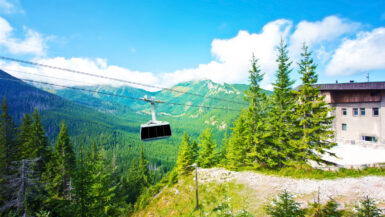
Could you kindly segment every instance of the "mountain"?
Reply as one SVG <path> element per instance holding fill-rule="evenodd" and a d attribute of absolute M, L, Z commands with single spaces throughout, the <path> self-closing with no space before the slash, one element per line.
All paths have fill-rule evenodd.
<path fill-rule="evenodd" d="M 180 83 L 170 88 L 175 91 L 166 90 L 151 92 L 140 89 L 127 86 L 116 87 L 103 85 L 80 87 L 86 89 L 137 98 L 147 95 L 148 97 L 153 96 L 157 99 L 168 103 L 157 104 L 156 112 L 159 119 L 174 122 L 180 126 L 187 122 L 191 123 L 195 126 L 199 125 L 198 129 L 205 127 L 212 127 L 222 131 L 228 128 L 238 115 L 240 110 L 248 104 L 244 100 L 244 92 L 249 86 L 242 84 L 220 84 L 207 80 L 200 80 Z M 66 99 L 76 102 L 105 113 L 113 114 L 122 118 L 127 118 L 127 112 L 132 112 L 149 115 L 151 111 L 149 103 L 118 97 L 96 93 L 84 92 L 65 88 L 63 89 L 53 89 L 52 92 Z M 202 108 L 207 106 L 216 108 Z M 193 107 L 195 106 L 204 106 L 202 107 Z"/>
<path fill-rule="evenodd" d="M 158 166 L 162 165 L 168 171 L 175 162 L 182 135 L 186 131 L 193 139 L 197 139 L 203 128 L 211 128 L 215 138 L 220 146 L 223 136 L 229 130 L 240 111 L 245 105 L 237 104 L 232 101 L 241 102 L 247 104 L 243 99 L 247 85 L 239 84 L 220 84 L 207 80 L 184 82 L 170 88 L 181 92 L 166 90 L 152 92 L 128 86 L 117 87 L 104 85 L 84 86 L 80 88 L 112 94 L 122 95 L 129 98 L 125 98 L 64 88 L 53 88 L 46 85 L 37 88 L 9 75 L 5 71 L 0 71 L 0 97 L 6 97 L 10 108 L 10 112 L 18 124 L 24 114 L 33 112 L 34 107 L 38 109 L 42 117 L 43 124 L 52 144 L 55 140 L 62 120 L 66 122 L 72 140 L 77 147 L 85 144 L 89 146 L 93 141 L 109 150 L 109 156 L 116 154 L 117 162 L 122 164 L 123 170 L 129 166 L 131 157 L 137 157 L 140 150 L 140 144 L 144 145 L 146 156 L 150 161 Z M 146 143 L 140 141 L 139 133 L 140 125 L 151 119 L 149 104 L 143 101 L 128 99 L 144 97 L 144 95 L 153 96 L 162 101 L 176 104 L 161 103 L 157 105 L 157 119 L 170 122 L 173 133 L 172 138 Z M 236 109 L 233 110 L 194 107 L 190 105 Z"/>

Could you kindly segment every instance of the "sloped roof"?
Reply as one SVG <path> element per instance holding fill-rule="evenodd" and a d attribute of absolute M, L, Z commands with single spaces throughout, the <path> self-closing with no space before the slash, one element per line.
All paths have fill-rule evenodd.
<path fill-rule="evenodd" d="M 320 84 L 316 85 L 319 86 L 321 91 L 322 89 L 323 91 L 328 90 L 385 90 L 385 82 L 359 82 L 355 83 L 344 83 L 324 84 Z"/>

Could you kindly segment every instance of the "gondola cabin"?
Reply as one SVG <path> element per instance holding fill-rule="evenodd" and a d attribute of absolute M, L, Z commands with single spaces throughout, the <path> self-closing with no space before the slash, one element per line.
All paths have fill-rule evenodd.
<path fill-rule="evenodd" d="M 161 101 L 157 101 L 153 98 L 148 99 L 146 95 L 142 100 L 151 103 L 152 120 L 151 120 L 145 124 L 140 125 L 140 132 L 141 140 L 144 141 L 151 141 L 155 140 L 164 139 L 171 137 L 172 133 L 170 125 L 168 122 L 161 121 L 157 121 L 156 119 L 155 110 L 155 103 L 162 103 Z"/>
<path fill-rule="evenodd" d="M 165 139 L 171 137 L 172 133 L 171 132 L 171 128 L 169 123 L 167 122 L 160 122 L 158 123 L 146 124 L 142 124 L 140 130 L 141 140 L 144 141 L 148 141 L 161 139 Z"/>

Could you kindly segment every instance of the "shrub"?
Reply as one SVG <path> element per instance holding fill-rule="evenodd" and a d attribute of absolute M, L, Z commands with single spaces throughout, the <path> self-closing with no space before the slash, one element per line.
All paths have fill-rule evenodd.
<path fill-rule="evenodd" d="M 268 214 L 273 217 L 304 217 L 305 212 L 304 210 L 300 208 L 300 203 L 296 202 L 293 197 L 294 196 L 285 190 L 280 194 L 279 193 L 278 197 L 273 199 L 271 204 L 266 205 L 265 209 L 266 209 L 267 214 Z"/>
<path fill-rule="evenodd" d="M 375 200 L 372 199 L 367 196 L 362 200 L 361 200 L 359 205 L 356 206 L 356 213 L 357 217 L 380 217 L 382 216 L 381 211 L 376 205 L 376 204 Z"/>

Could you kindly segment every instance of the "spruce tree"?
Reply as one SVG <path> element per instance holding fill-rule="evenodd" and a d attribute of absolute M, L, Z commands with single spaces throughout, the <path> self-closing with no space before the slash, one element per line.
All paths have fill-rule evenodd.
<path fill-rule="evenodd" d="M 278 58 L 277 56 L 278 69 L 276 75 L 276 80 L 273 84 L 273 94 L 271 100 L 271 108 L 269 114 L 269 127 L 270 133 L 269 138 L 267 138 L 269 150 L 266 150 L 266 156 L 269 160 L 267 166 L 272 167 L 281 167 L 289 163 L 293 157 L 294 153 L 293 148 L 289 146 L 289 142 L 291 139 L 292 133 L 292 129 L 294 125 L 293 114 L 294 107 L 296 100 L 292 90 L 292 86 L 294 82 L 290 79 L 291 67 L 292 62 L 289 60 L 287 48 L 287 44 L 282 39 L 278 48 Z"/>
<path fill-rule="evenodd" d="M 330 199 L 324 206 L 321 211 L 322 212 L 322 216 L 329 217 L 342 217 L 344 213 L 344 211 L 343 210 L 339 210 L 338 207 L 339 205 L 334 199 L 330 198 Z"/>
<path fill-rule="evenodd" d="M 79 156 L 77 160 L 75 173 L 74 176 L 74 191 L 75 195 L 74 197 L 75 205 L 75 209 L 77 214 L 82 217 L 91 216 L 89 213 L 90 211 L 90 207 L 92 202 L 91 193 L 90 195 L 92 184 L 92 175 L 91 164 L 94 163 L 90 161 L 84 155 L 82 147 L 80 147 Z"/>
<path fill-rule="evenodd" d="M 28 143 L 31 137 L 32 129 L 32 121 L 31 117 L 27 112 L 23 117 L 21 125 L 19 128 L 18 136 L 18 143 L 19 143 L 21 147 L 21 152 L 20 150 L 21 155 L 21 159 L 28 159 L 32 151 L 30 148 L 34 148 L 28 145 L 30 144 Z"/>
<path fill-rule="evenodd" d="M 48 139 L 45 135 L 45 132 L 43 127 L 41 123 L 40 117 L 36 109 L 35 109 L 33 115 L 32 113 L 33 121 L 31 129 L 31 134 L 29 140 L 26 145 L 27 150 L 30 150 L 29 154 L 25 157 L 29 159 L 41 158 L 41 159 L 38 164 L 38 169 L 40 172 L 44 172 L 45 168 L 45 164 L 48 163 L 51 154 L 48 149 Z"/>
<path fill-rule="evenodd" d="M 16 128 L 14 123 L 11 117 L 8 113 L 8 106 L 5 98 L 4 97 L 1 108 L 0 121 L 0 207 L 4 201 L 8 200 L 11 194 L 12 194 L 10 186 L 13 184 L 9 182 L 9 176 L 17 171 L 12 170 L 11 164 L 13 161 L 17 161 L 19 157 L 18 153 L 20 152 L 16 139 Z"/>
<path fill-rule="evenodd" d="M 187 167 L 193 164 L 193 156 L 192 145 L 190 141 L 190 137 L 188 136 L 186 132 L 184 132 L 184 134 L 182 138 L 182 143 L 180 147 L 179 148 L 179 152 L 176 165 L 176 168 L 179 174 L 184 174 L 191 170 L 192 169 Z"/>
<path fill-rule="evenodd" d="M 337 145 L 331 141 L 333 134 L 331 127 L 334 116 L 330 116 L 328 115 L 332 110 L 325 101 L 325 96 L 320 94 L 319 87 L 315 85 L 318 80 L 318 76 L 316 72 L 316 67 L 311 56 L 312 52 L 309 51 L 307 46 L 304 43 L 302 50 L 303 50 L 301 54 L 302 58 L 299 64 L 299 73 L 301 76 L 302 84 L 296 92 L 297 97 L 297 101 L 295 109 L 295 113 L 297 122 L 297 131 L 295 136 L 294 134 L 291 143 L 296 149 L 296 160 L 304 163 L 310 160 L 318 162 L 322 161 L 321 156 L 329 149 Z"/>
<path fill-rule="evenodd" d="M 230 139 L 229 137 L 228 147 L 226 152 L 226 156 L 227 166 L 229 169 L 236 170 L 240 167 L 246 166 L 245 165 L 245 161 L 247 149 L 246 138 L 246 129 L 245 112 L 241 112 L 240 117 L 236 120 L 234 124 L 234 128 L 232 128 L 232 133 Z"/>
<path fill-rule="evenodd" d="M 257 60 L 253 54 L 251 61 L 251 68 L 249 71 L 249 82 L 250 82 L 248 91 L 246 93 L 247 97 L 246 98 L 250 103 L 247 111 L 246 122 L 246 143 L 247 147 L 246 151 L 245 162 L 246 166 L 257 168 L 258 167 L 265 162 L 267 157 L 265 153 L 265 149 L 268 148 L 265 139 L 268 135 L 267 130 L 266 120 L 267 114 L 267 99 L 265 94 L 260 86 L 260 83 L 263 79 L 263 74 L 260 69 L 258 65 L 258 58 Z"/>
<path fill-rule="evenodd" d="M 382 213 L 381 209 L 378 208 L 374 200 L 367 196 L 362 200 L 361 200 L 359 205 L 357 206 L 356 207 L 356 213 L 355 213 L 357 217 L 379 217 L 383 216 Z"/>
<path fill-rule="evenodd" d="M 90 209 L 92 216 L 118 216 L 122 211 L 123 201 L 118 198 L 117 190 L 119 190 L 119 185 L 114 182 L 113 173 L 113 168 L 111 168 L 111 164 L 107 163 L 105 157 L 104 150 L 102 149 L 98 152 L 93 152 L 95 158 L 90 167 L 91 173 L 92 171 L 91 178 L 92 182 L 90 192 L 91 199 Z"/>
<path fill-rule="evenodd" d="M 150 181 L 151 180 L 148 167 L 149 162 L 146 159 L 144 155 L 144 149 L 142 144 L 141 149 L 141 151 L 139 161 L 139 167 L 140 173 L 142 177 L 142 181 L 144 186 L 147 187 L 151 184 Z"/>
<path fill-rule="evenodd" d="M 300 208 L 300 204 L 294 200 L 293 195 L 292 195 L 288 192 L 286 190 L 279 194 L 278 197 L 273 199 L 271 204 L 266 205 L 265 208 L 268 215 L 274 217 L 304 217 L 305 215 L 305 211 Z"/>
<path fill-rule="evenodd" d="M 1 151 L 0 158 L 0 170 L 5 173 L 7 169 L 12 161 L 19 160 L 19 155 L 20 149 L 17 142 L 16 137 L 17 132 L 15 124 L 11 117 L 8 113 L 8 107 L 7 102 L 4 97 L 1 105 L 0 124 L 0 153 Z"/>
<path fill-rule="evenodd" d="M 212 133 L 210 129 L 206 128 L 201 134 L 199 138 L 199 139 L 200 144 L 199 145 L 201 148 L 199 152 L 198 163 L 199 166 L 204 168 L 208 168 L 214 166 L 216 163 L 216 144 L 212 137 Z"/>
<path fill-rule="evenodd" d="M 55 146 L 55 152 L 53 156 L 48 164 L 47 169 L 47 176 L 49 176 L 49 184 L 52 194 L 56 197 L 63 199 L 69 199 L 71 186 L 71 182 L 73 177 L 73 172 L 75 169 L 75 156 L 65 123 L 63 120 L 61 127 Z"/>
<path fill-rule="evenodd" d="M 192 156 L 192 161 L 193 163 L 196 162 L 199 156 L 199 149 L 197 141 L 194 139 L 191 144 Z"/>

